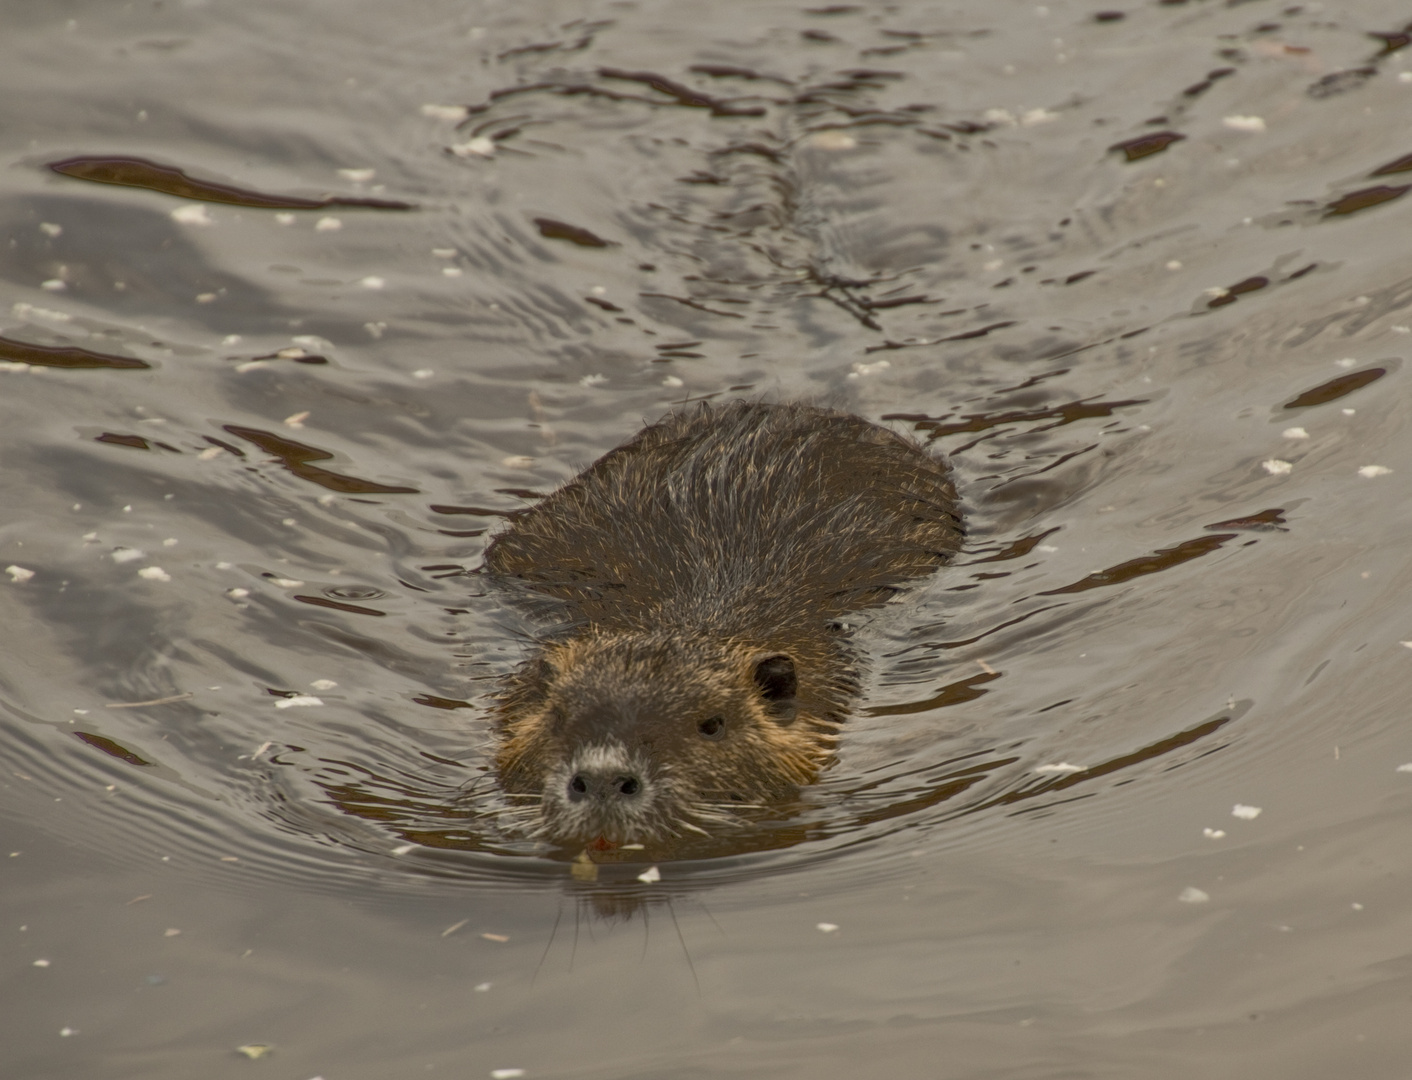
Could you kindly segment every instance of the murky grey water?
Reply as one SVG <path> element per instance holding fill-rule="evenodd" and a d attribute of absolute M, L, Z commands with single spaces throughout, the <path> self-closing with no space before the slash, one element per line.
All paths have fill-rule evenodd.
<path fill-rule="evenodd" d="M 188 3 L 0 5 L 6 115 L 0 225 L 4 659 L 0 658 L 4 1075 L 31 1078 L 524 1076 L 1403 1076 L 1412 970 L 1406 822 L 1412 795 L 1409 452 L 1399 395 L 1412 331 L 1412 266 L 1407 259 L 1412 103 L 1406 8 L 1389 3 L 898 4 Z M 795 818 L 638 880 L 643 864 L 603 865 L 595 882 L 501 826 L 485 766 L 485 701 L 530 628 L 472 576 L 488 529 L 680 401 L 732 396 L 825 400 L 892 423 L 951 455 L 966 502 L 969 547 L 957 564 L 864 627 L 869 688 L 834 768 Z M 45 166 L 84 154 L 144 159 L 252 193 L 409 201 L 416 209 L 263 209 L 63 176 Z"/>

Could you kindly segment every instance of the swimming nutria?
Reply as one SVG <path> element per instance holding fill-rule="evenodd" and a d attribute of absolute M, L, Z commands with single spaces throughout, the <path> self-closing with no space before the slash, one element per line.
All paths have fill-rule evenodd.
<path fill-rule="evenodd" d="M 961 539 L 954 489 L 945 464 L 909 440 L 853 415 L 804 405 L 739 402 L 672 414 L 605 456 L 534 507 L 515 516 L 485 553 L 484 567 L 559 625 L 508 680 L 499 701 L 497 770 L 504 792 L 528 801 L 537 837 L 606 848 L 628 843 L 655 843 L 736 823 L 741 810 L 762 807 L 813 781 L 833 753 L 837 730 L 859 685 L 841 616 L 888 599 L 902 582 L 929 574 L 956 550 Z"/>

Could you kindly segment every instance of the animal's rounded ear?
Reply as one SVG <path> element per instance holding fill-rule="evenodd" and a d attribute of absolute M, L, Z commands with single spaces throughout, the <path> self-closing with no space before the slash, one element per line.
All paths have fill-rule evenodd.
<path fill-rule="evenodd" d="M 797 693 L 798 683 L 795 665 L 791 657 L 784 654 L 773 654 L 757 660 L 753 669 L 753 679 L 766 702 L 772 705 L 783 705 L 793 700 Z"/>

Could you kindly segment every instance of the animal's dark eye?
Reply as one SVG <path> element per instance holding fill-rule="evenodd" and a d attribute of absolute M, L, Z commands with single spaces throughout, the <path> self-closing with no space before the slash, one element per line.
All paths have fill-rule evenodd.
<path fill-rule="evenodd" d="M 712 717 L 698 722 L 697 727 L 698 731 L 704 738 L 712 740 L 719 740 L 725 736 L 726 724 L 724 719 L 720 717 Z"/>

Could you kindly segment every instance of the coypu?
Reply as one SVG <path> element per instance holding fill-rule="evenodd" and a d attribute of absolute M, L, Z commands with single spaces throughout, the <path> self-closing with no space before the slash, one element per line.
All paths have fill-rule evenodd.
<path fill-rule="evenodd" d="M 670 414 L 510 521 L 485 551 L 484 570 L 558 626 L 538 640 L 536 652 L 508 678 L 496 706 L 499 741 L 496 765 L 503 792 L 524 799 L 532 834 L 555 842 L 585 842 L 601 850 L 629 843 L 658 843 L 732 824 L 811 783 L 829 759 L 859 679 L 841 617 L 897 594 L 899 583 L 929 574 L 956 551 L 962 536 L 948 466 L 908 439 L 850 414 L 805 405 L 738 402 Z"/>

